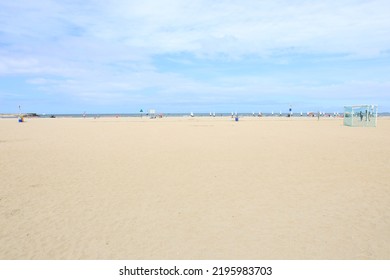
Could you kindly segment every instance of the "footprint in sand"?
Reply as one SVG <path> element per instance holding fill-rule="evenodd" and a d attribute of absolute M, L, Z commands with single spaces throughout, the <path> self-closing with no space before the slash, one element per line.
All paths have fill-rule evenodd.
<path fill-rule="evenodd" d="M 5 215 L 8 219 L 9 218 L 19 214 L 21 211 L 20 209 L 14 209 L 10 211 L 11 212 L 5 213 Z"/>

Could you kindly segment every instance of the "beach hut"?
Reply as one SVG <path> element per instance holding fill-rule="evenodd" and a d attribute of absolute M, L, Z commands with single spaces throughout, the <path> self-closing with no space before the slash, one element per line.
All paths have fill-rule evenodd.
<path fill-rule="evenodd" d="M 149 110 L 148 114 L 151 119 L 155 119 L 156 117 L 156 110 L 154 109 L 149 109 Z"/>
<path fill-rule="evenodd" d="M 344 125 L 346 126 L 357 127 L 376 127 L 377 123 L 377 105 L 353 105 L 349 106 L 344 106 Z"/>

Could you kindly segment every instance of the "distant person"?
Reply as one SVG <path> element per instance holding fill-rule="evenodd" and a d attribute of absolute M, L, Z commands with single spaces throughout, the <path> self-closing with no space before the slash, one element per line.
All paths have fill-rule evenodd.
<path fill-rule="evenodd" d="M 359 114 L 360 115 L 360 119 L 362 122 L 363 118 L 363 114 L 361 110 Z"/>

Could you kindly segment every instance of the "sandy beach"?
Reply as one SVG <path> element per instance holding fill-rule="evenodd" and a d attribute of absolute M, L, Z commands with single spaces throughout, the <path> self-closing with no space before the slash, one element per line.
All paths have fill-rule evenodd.
<path fill-rule="evenodd" d="M 27 119 L 25 123 L 18 123 L 16 119 L 0 119 L 0 259 L 271 259 L 390 259 L 390 118 L 378 118 L 378 128 L 358 128 L 344 127 L 342 119 L 290 118 L 243 118 L 237 123 L 228 117 L 176 118 L 119 118 L 85 118 Z"/>

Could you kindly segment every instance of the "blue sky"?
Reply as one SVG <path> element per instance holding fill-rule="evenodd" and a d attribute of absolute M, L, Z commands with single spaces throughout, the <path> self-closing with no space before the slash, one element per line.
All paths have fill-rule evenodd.
<path fill-rule="evenodd" d="M 378 104 L 381 112 L 390 110 L 390 1 L 384 0 L 266 0 L 221 0 L 217 1 L 153 0 L 138 1 L 126 0 L 88 0 L 84 1 L 62 0 L 10 1 L 0 0 L 0 112 L 16 112 L 20 104 L 24 112 L 49 113 L 111 113 L 115 112 L 132 113 L 153 108 L 160 112 L 281 112 L 287 112 L 290 103 L 295 112 L 316 110 L 332 112 L 342 111 L 343 105 L 358 104 Z"/>

